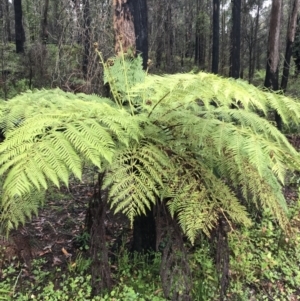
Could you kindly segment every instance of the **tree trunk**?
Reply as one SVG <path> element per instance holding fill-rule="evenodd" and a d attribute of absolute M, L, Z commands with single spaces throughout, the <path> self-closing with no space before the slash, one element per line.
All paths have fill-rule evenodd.
<path fill-rule="evenodd" d="M 10 42 L 12 41 L 11 33 L 10 20 L 10 5 L 8 0 L 4 0 L 4 4 L 5 8 L 4 6 L 5 16 L 5 27 L 7 35 L 7 41 Z"/>
<path fill-rule="evenodd" d="M 21 0 L 14 0 L 15 21 L 15 37 L 16 49 L 16 53 L 24 53 L 25 31 L 24 33 L 24 30 L 22 20 L 22 5 Z"/>
<path fill-rule="evenodd" d="M 166 14 L 164 28 L 165 26 L 164 34 L 165 32 L 165 60 L 168 73 L 172 71 L 173 51 L 173 46 L 172 27 L 172 12 L 171 3 L 168 1 L 167 0 Z"/>
<path fill-rule="evenodd" d="M 135 40 L 136 47 L 136 51 L 142 55 L 143 61 L 143 67 L 146 71 L 148 64 L 148 24 L 147 5 L 147 1 L 145 0 L 136 0 L 130 3 L 132 3 L 132 7 L 135 35 L 136 39 Z"/>
<path fill-rule="evenodd" d="M 267 88 L 276 92 L 279 88 L 278 76 L 279 68 L 279 44 L 281 16 L 282 4 L 282 0 L 273 0 L 272 3 L 269 34 L 268 44 L 267 61 L 266 73 L 264 85 Z M 282 121 L 278 113 L 275 111 L 275 119 L 278 129 L 281 130 L 282 128 Z"/>
<path fill-rule="evenodd" d="M 295 36 L 295 39 L 293 47 L 293 57 L 296 69 L 295 70 L 295 75 L 297 78 L 300 73 L 300 19 L 298 16 L 297 20 L 297 24 Z"/>
<path fill-rule="evenodd" d="M 162 13 L 157 13 L 157 23 L 158 31 L 156 41 L 156 47 L 155 58 L 156 68 L 160 68 L 161 66 L 162 61 L 163 45 L 163 20 Z M 159 1 L 158 4 L 158 12 L 162 12 L 163 10 L 163 8 L 162 1 Z"/>
<path fill-rule="evenodd" d="M 222 4 L 221 27 L 221 33 L 222 31 L 221 38 L 221 47 L 220 52 L 221 50 L 220 61 L 221 74 L 223 75 L 227 74 L 226 69 L 228 61 L 227 57 L 228 53 L 227 49 L 228 43 L 228 35 L 226 29 L 227 26 L 226 25 L 227 13 L 225 8 L 224 7 L 224 0 L 222 0 Z"/>
<path fill-rule="evenodd" d="M 91 199 L 87 213 L 86 220 L 86 229 L 90 234 L 90 253 L 92 261 L 91 271 L 92 275 L 92 291 L 93 295 L 97 295 L 105 289 L 109 289 L 111 286 L 111 274 L 110 267 L 108 259 L 108 251 L 106 243 L 106 237 L 105 224 L 106 210 L 108 198 L 108 189 L 103 189 L 103 180 L 106 173 L 98 173 L 98 191 L 95 192 L 93 199 Z"/>
<path fill-rule="evenodd" d="M 240 58 L 241 36 L 241 0 L 233 0 L 232 3 L 232 21 L 231 42 L 230 63 L 230 75 L 228 76 L 235 78 L 239 78 L 240 66 Z"/>
<path fill-rule="evenodd" d="M 199 0 L 196 0 L 196 20 L 195 37 L 195 46 L 194 57 L 194 61 L 195 65 L 199 65 L 200 57 L 200 26 L 199 21 L 200 5 Z M 186 55 L 185 57 L 187 57 Z"/>
<path fill-rule="evenodd" d="M 42 26 L 42 43 L 46 45 L 48 41 L 48 28 L 47 30 L 48 24 L 48 14 L 49 0 L 45 0 L 45 4 L 43 13 Z"/>
<path fill-rule="evenodd" d="M 145 70 L 147 68 L 148 52 L 148 39 L 147 16 L 147 9 L 146 0 L 114 0 L 114 25 L 116 42 L 115 46 L 115 50 L 117 54 L 121 51 L 126 52 L 131 51 L 135 54 L 136 52 L 141 53 L 143 60 L 143 66 Z M 152 210 L 148 210 L 146 216 L 143 215 L 136 218 L 134 222 L 134 231 L 133 235 L 134 239 L 132 251 L 145 252 L 151 250 L 155 250 L 156 242 L 156 236 L 154 215 Z"/>
<path fill-rule="evenodd" d="M 115 44 L 115 52 L 117 55 L 122 52 L 124 53 L 131 52 L 132 54 L 136 54 L 136 40 L 134 22 L 131 1 L 133 0 L 113 0 L 114 12 L 114 18 Z"/>
<path fill-rule="evenodd" d="M 290 18 L 289 23 L 287 35 L 286 47 L 285 54 L 284 66 L 281 84 L 281 90 L 286 91 L 288 80 L 290 67 L 290 63 L 292 55 L 292 50 L 295 37 L 297 22 L 297 17 L 300 5 L 300 0 L 294 0 L 293 7 Z"/>
<path fill-rule="evenodd" d="M 220 26 L 219 22 L 220 10 L 220 0 L 213 0 L 213 36 L 212 55 L 212 73 L 218 74 L 219 56 L 219 36 Z"/>
<path fill-rule="evenodd" d="M 249 77 L 250 84 L 254 76 L 254 72 L 256 67 L 256 57 L 258 40 L 258 36 L 259 22 L 261 5 L 260 2 L 257 5 L 257 12 L 255 20 L 254 37 L 252 51 L 252 59 L 250 60 Z"/>
<path fill-rule="evenodd" d="M 84 32 L 84 39 L 83 43 L 84 45 L 84 49 L 82 67 L 83 74 L 85 79 L 87 80 L 88 76 L 88 69 L 91 46 L 91 39 L 90 34 L 91 28 L 90 5 L 89 0 L 83 0 L 83 12 Z"/>

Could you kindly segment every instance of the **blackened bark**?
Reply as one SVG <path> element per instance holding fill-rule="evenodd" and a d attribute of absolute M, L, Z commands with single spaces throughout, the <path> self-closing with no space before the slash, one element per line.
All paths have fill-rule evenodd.
<path fill-rule="evenodd" d="M 134 220 L 133 229 L 133 240 L 132 251 L 135 251 L 141 253 L 146 253 L 150 251 L 155 251 L 156 245 L 156 230 L 153 206 L 152 206 L 150 211 L 149 208 L 146 212 L 146 215 L 137 216 Z"/>
<path fill-rule="evenodd" d="M 136 0 L 131 2 L 134 25 L 135 34 L 136 40 L 136 51 L 142 55 L 143 61 L 143 68 L 147 70 L 148 60 L 148 24 L 147 5 L 147 1 L 145 0 Z"/>
<path fill-rule="evenodd" d="M 115 45 L 115 50 L 117 55 L 120 51 L 126 52 L 131 49 L 135 53 L 141 53 L 143 60 L 143 66 L 145 70 L 147 68 L 148 54 L 148 39 L 147 16 L 147 9 L 146 0 L 113 0 L 114 8 L 114 15 Z M 133 235 L 134 239 L 132 249 L 133 251 L 144 252 L 151 250 L 155 250 L 156 242 L 156 237 L 155 222 L 153 212 L 153 208 L 152 208 L 146 212 L 148 214 L 137 217 L 134 221 L 134 231 Z"/>
<path fill-rule="evenodd" d="M 212 73 L 218 74 L 219 56 L 219 39 L 220 33 L 219 35 L 220 27 L 220 23 L 219 19 L 220 15 L 220 0 L 213 0 L 213 36 L 212 55 Z"/>
<path fill-rule="evenodd" d="M 24 33 L 24 30 L 22 20 L 22 5 L 21 0 L 14 0 L 15 21 L 15 37 L 16 49 L 16 53 L 24 53 L 25 31 Z"/>
<path fill-rule="evenodd" d="M 237 78 L 239 78 L 240 66 L 240 58 L 241 36 L 241 0 L 233 0 L 232 3 L 232 21 L 231 42 L 230 63 L 230 77 Z"/>
<path fill-rule="evenodd" d="M 155 251 L 156 241 L 156 231 L 154 215 L 153 208 L 155 206 L 151 206 L 151 209 L 146 211 L 146 215 L 142 215 L 135 218 L 133 228 L 133 251 L 142 252 Z M 146 69 L 148 62 L 148 29 L 147 25 L 148 21 L 147 16 L 147 0 L 132 0 L 134 1 L 129 1 L 132 9 L 133 15 L 135 33 L 136 41 L 135 39 L 136 51 L 141 54 L 143 59 L 143 68 Z"/>
<path fill-rule="evenodd" d="M 83 0 L 83 9 L 84 35 L 84 39 L 83 43 L 84 45 L 84 49 L 82 67 L 83 74 L 85 79 L 87 79 L 88 75 L 88 71 L 89 59 L 91 51 L 91 39 L 90 35 L 91 27 L 90 29 L 91 24 L 90 7 L 90 5 L 89 0 Z"/>
<path fill-rule="evenodd" d="M 290 63 L 292 55 L 292 50 L 295 37 L 297 22 L 297 17 L 300 5 L 300 0 L 294 0 L 292 13 L 291 14 L 287 35 L 287 41 L 285 55 L 284 66 L 281 84 L 281 90 L 286 91 L 288 80 L 290 67 Z"/>
<path fill-rule="evenodd" d="M 278 77 L 279 69 L 279 48 L 280 26 L 281 20 L 282 0 L 273 0 L 272 5 L 270 22 L 269 37 L 268 43 L 267 62 L 266 73 L 264 85 L 267 88 L 276 92 L 279 88 L 279 81 Z M 275 113 L 275 119 L 278 129 L 282 131 L 282 121 L 277 111 Z"/>

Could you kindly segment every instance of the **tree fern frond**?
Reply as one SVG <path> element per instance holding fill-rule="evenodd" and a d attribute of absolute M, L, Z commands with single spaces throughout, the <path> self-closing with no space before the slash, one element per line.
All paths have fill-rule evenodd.
<path fill-rule="evenodd" d="M 159 193 L 159 188 L 163 187 L 163 182 L 164 178 L 167 174 L 167 171 L 170 167 L 170 163 L 164 152 L 156 146 L 149 144 L 146 140 L 142 141 L 138 144 L 134 143 L 127 149 L 119 153 L 110 167 L 110 171 L 105 181 L 105 185 L 110 188 L 110 193 L 111 205 L 115 208 L 115 212 L 121 211 L 127 215 L 132 223 L 135 216 L 141 214 L 145 214 L 147 208 L 149 208 L 151 203 L 155 203 Z"/>
<path fill-rule="evenodd" d="M 37 209 L 43 204 L 44 200 L 44 191 L 38 191 L 34 189 L 28 194 L 25 194 L 21 196 L 16 195 L 12 198 L 11 196 L 2 195 L 1 209 L 0 222 L 0 229 L 2 233 L 6 232 L 7 233 L 14 228 L 17 228 L 20 224 L 24 224 L 27 218 L 31 218 L 33 214 L 37 215 Z"/>

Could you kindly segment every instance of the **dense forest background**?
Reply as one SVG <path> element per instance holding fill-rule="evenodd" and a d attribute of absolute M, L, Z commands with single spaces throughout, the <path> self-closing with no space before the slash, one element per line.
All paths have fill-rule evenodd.
<path fill-rule="evenodd" d="M 60 87 L 67 91 L 82 91 L 88 93 L 100 93 L 102 88 L 102 70 L 92 46 L 96 43 L 106 59 L 114 55 L 114 41 L 112 1 L 75 0 L 52 1 L 46 0 L 16 1 L 2 0 L 0 9 L 1 29 L 1 97 L 8 98 L 27 88 Z M 147 4 L 148 8 L 148 42 L 152 73 L 170 73 L 195 71 L 200 70 L 217 73 L 223 76 L 231 76 L 231 67 L 239 60 L 238 72 L 232 77 L 239 77 L 251 82 L 261 84 L 266 64 L 271 8 L 271 2 L 262 0 L 222 1 L 189 0 L 185 1 L 149 0 Z M 287 36 L 287 32 L 293 6 L 293 0 L 282 2 L 279 48 L 280 67 L 283 67 Z M 297 76 L 297 69 L 292 59 L 290 67 L 293 76 Z M 295 59 L 298 63 L 298 44 L 294 50 Z M 238 53 L 232 53 L 238 42 Z M 234 2 L 241 2 L 234 11 Z M 239 28 L 234 27 L 235 22 L 239 24 Z"/>

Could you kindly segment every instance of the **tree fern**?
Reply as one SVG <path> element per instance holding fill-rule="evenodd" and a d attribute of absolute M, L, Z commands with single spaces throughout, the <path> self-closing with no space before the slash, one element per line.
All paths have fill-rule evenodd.
<path fill-rule="evenodd" d="M 105 63 L 105 79 L 110 85 L 114 100 L 80 94 L 75 95 L 57 90 L 44 90 L 25 93 L 7 102 L 1 102 L 0 125 L 6 139 L 0 144 L 0 173 L 4 179 L 1 217 L 8 227 L 16 226 L 38 209 L 39 201 L 26 207 L 30 194 L 47 189 L 50 181 L 58 186 L 62 182 L 67 185 L 71 174 L 81 177 L 83 161 L 89 161 L 100 170 L 106 169 L 105 185 L 109 190 L 110 204 L 116 212 L 124 212 L 132 222 L 135 215 L 143 214 L 150 205 L 158 201 L 165 201 L 173 217 L 177 218 L 184 232 L 193 241 L 201 230 L 208 234 L 215 225 L 219 216 L 223 215 L 228 221 L 247 225 L 251 223 L 247 210 L 253 204 L 258 210 L 269 207 L 283 228 L 287 226 L 286 205 L 282 190 L 287 170 L 299 170 L 300 164 L 299 155 L 283 135 L 266 119 L 274 109 L 279 113 L 286 125 L 299 123 L 300 106 L 297 101 L 282 95 L 260 90 L 240 80 L 228 79 L 205 73 L 156 76 L 145 74 L 140 67 L 141 61 L 120 57 Z M 20 210 L 13 210 L 19 204 Z"/>

